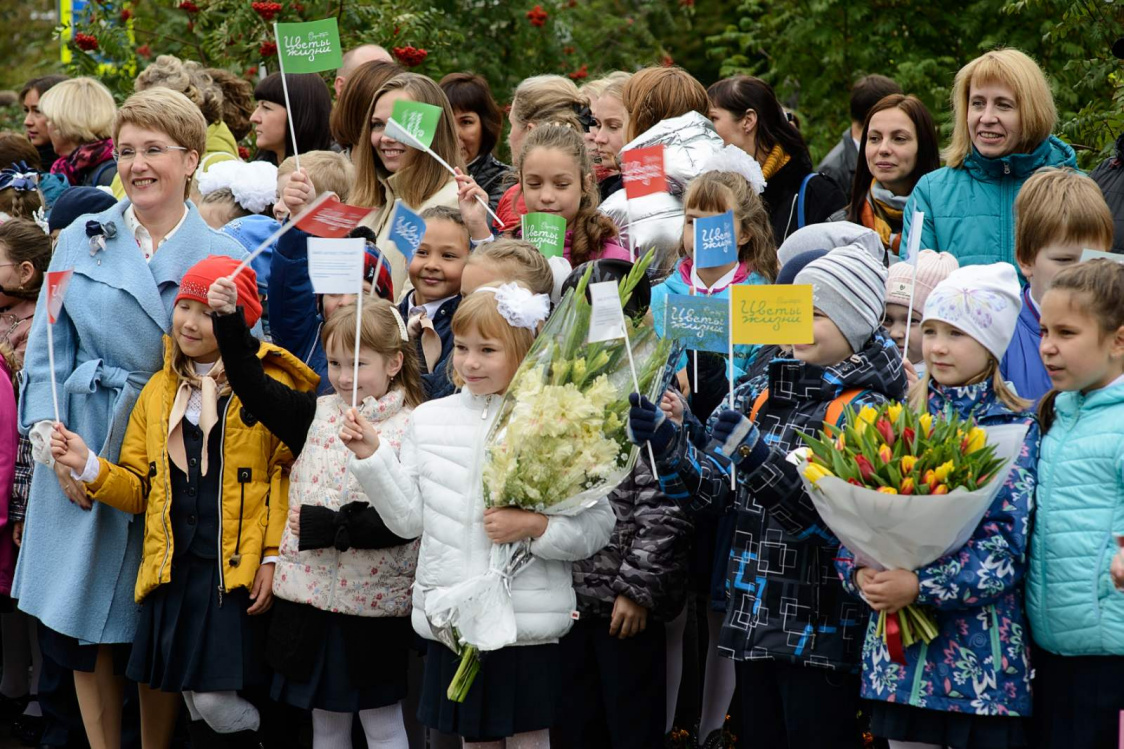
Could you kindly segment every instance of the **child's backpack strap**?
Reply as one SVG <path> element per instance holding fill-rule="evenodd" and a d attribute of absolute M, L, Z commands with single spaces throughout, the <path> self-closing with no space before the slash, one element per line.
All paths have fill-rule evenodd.
<path fill-rule="evenodd" d="M 756 423 L 757 416 L 760 410 L 768 400 L 769 394 L 769 388 L 764 388 L 758 395 L 755 400 L 750 413 L 749 418 L 751 422 Z"/>
<path fill-rule="evenodd" d="M 825 414 L 824 421 L 825 426 L 837 427 L 842 426 L 841 421 L 847 406 L 860 396 L 870 391 L 869 390 L 854 388 L 845 391 L 839 396 L 832 400 L 828 406 Z"/>
<path fill-rule="evenodd" d="M 806 224 L 805 200 L 807 188 L 809 183 L 814 177 L 818 176 L 818 172 L 812 172 L 805 176 L 799 188 L 797 206 L 797 229 L 803 228 Z"/>
<path fill-rule="evenodd" d="M 103 176 L 109 169 L 116 169 L 118 163 L 113 159 L 108 159 L 94 169 L 96 170 L 91 174 L 91 186 L 98 187 Z"/>

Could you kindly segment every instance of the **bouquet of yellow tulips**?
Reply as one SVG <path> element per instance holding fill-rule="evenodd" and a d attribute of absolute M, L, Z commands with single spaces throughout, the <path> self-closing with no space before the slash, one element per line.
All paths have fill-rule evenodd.
<path fill-rule="evenodd" d="M 867 406 L 856 412 L 848 406 L 844 428 L 828 427 L 817 436 L 800 433 L 807 446 L 799 469 L 805 486 L 825 523 L 855 556 L 858 564 L 879 569 L 918 569 L 964 546 L 1001 487 L 1022 444 L 1026 426 L 998 427 L 987 430 L 955 414 L 934 415 L 917 412 L 902 403 L 887 403 L 877 409 Z M 938 633 L 931 614 L 913 604 L 895 615 L 881 612 L 877 628 L 895 660 L 904 661 L 903 650 L 919 640 L 929 643 Z"/>

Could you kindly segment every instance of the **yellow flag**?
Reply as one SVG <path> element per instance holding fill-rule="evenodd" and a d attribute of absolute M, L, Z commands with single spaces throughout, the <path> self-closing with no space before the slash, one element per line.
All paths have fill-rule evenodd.
<path fill-rule="evenodd" d="M 736 285 L 731 287 L 732 297 L 732 320 L 731 331 L 734 344 L 809 344 L 814 342 L 813 329 L 813 301 L 811 285 Z"/>

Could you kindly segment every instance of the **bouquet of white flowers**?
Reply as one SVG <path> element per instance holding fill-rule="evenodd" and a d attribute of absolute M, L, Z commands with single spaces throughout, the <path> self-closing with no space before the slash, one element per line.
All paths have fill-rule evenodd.
<path fill-rule="evenodd" d="M 655 400 L 667 387 L 678 352 L 674 342 L 656 337 L 653 327 L 641 319 L 624 318 L 628 336 L 589 344 L 591 306 L 585 295 L 592 267 L 577 286 L 565 296 L 538 337 L 508 387 L 498 416 L 486 440 L 483 480 L 485 501 L 488 507 L 517 507 L 550 515 L 577 514 L 611 492 L 632 471 L 638 450 L 627 438 L 628 395 L 636 389 L 625 343 L 629 341 L 640 392 Z M 510 582 L 532 559 L 529 541 L 494 546 L 488 573 L 432 596 L 426 607 L 432 629 L 444 643 L 463 656 L 460 667 L 447 692 L 450 700 L 462 702 L 479 667 L 479 651 L 495 650 L 516 642 L 515 618 L 510 595 Z M 618 289 L 622 306 L 627 303 L 654 256 L 651 251 L 637 263 Z"/>

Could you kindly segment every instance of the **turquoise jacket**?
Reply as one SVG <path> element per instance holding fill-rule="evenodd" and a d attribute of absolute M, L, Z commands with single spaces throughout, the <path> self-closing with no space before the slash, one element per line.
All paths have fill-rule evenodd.
<path fill-rule="evenodd" d="M 1110 577 L 1110 565 L 1116 550 L 1115 534 L 1124 534 L 1124 429 L 1124 383 L 1116 383 L 1085 396 L 1077 392 L 1062 392 L 1055 400 L 1056 418 L 1041 445 L 1036 517 L 1032 537 L 1026 604 L 1034 641 L 1049 652 L 1067 656 L 1124 655 L 1124 592 L 1116 591 Z"/>
<path fill-rule="evenodd" d="M 913 212 L 918 209 L 925 214 L 920 248 L 953 253 L 961 266 L 1002 262 L 1015 264 L 1014 201 L 1023 183 L 1040 167 L 1076 167 L 1075 153 L 1071 147 L 1052 135 L 1031 152 L 1014 154 L 995 159 L 984 158 L 974 148 L 960 168 L 944 167 L 923 176 L 914 189 L 905 210 L 902 235 L 904 247 L 910 232 Z"/>

